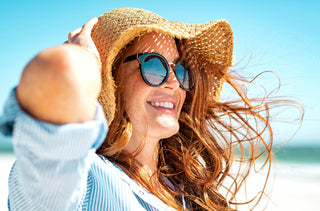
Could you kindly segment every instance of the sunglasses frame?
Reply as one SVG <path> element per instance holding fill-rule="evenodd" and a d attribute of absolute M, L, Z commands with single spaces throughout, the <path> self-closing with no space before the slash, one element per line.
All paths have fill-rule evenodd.
<path fill-rule="evenodd" d="M 135 60 L 138 60 L 139 64 L 140 73 L 142 78 L 143 78 L 144 82 L 150 86 L 154 87 L 158 87 L 162 85 L 167 81 L 170 71 L 170 65 L 174 65 L 174 69 L 173 71 L 177 80 L 179 83 L 180 88 L 181 88 L 186 91 L 191 91 L 194 87 L 194 85 L 193 84 L 191 88 L 186 88 L 183 86 L 182 85 L 176 74 L 175 70 L 175 66 L 179 63 L 181 63 L 179 60 L 179 62 L 175 64 L 169 63 L 168 62 L 165 57 L 159 54 L 155 53 L 152 53 L 147 52 L 143 53 L 139 53 L 131 55 L 125 58 L 124 63 Z M 144 63 L 144 60 L 149 56 L 154 56 L 159 57 L 166 66 L 166 74 L 164 78 L 160 84 L 151 84 L 147 79 L 144 74 L 144 68 L 142 64 L 142 60 Z M 185 68 L 182 64 L 180 65 L 184 68 Z"/>

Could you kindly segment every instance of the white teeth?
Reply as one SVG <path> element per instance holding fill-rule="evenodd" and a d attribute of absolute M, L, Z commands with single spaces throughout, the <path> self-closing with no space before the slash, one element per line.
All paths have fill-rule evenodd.
<path fill-rule="evenodd" d="M 170 102 L 151 102 L 151 105 L 156 107 L 160 107 L 172 109 L 174 108 L 174 104 Z"/>

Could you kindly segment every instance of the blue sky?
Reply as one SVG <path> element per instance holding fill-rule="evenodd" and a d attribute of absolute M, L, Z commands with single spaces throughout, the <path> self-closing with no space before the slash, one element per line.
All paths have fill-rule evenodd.
<path fill-rule="evenodd" d="M 100 15 L 109 10 L 121 7 L 136 7 L 150 10 L 170 20 L 175 20 L 190 23 L 201 23 L 219 19 L 226 19 L 233 28 L 235 40 L 235 54 L 238 70 L 247 75 L 252 76 L 262 71 L 271 70 L 277 73 L 281 80 L 281 88 L 279 94 L 292 97 L 302 103 L 305 108 L 305 121 L 295 138 L 296 142 L 319 140 L 320 122 L 319 89 L 320 79 L 320 46 L 319 42 L 320 26 L 320 2 L 315 0 L 296 1 L 296 0 L 243 1 L 187 0 L 181 1 L 119 0 L 113 1 L 103 0 L 84 1 L 64 0 L 48 1 L 24 0 L 8 1 L 0 2 L 0 22 L 1 26 L 0 41 L 0 107 L 1 109 L 10 89 L 18 83 L 21 72 L 28 61 L 42 49 L 59 44 L 65 41 L 69 32 L 81 26 L 92 17 Z M 283 124 L 275 128 L 278 134 L 284 139 L 297 127 Z M 291 116 L 291 112 L 285 111 L 285 116 Z M 246 66 L 244 70 L 240 68 Z"/>

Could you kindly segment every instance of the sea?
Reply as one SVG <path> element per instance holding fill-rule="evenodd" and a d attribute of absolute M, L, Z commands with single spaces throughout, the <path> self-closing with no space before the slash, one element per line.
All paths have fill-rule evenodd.
<path fill-rule="evenodd" d="M 273 149 L 274 153 L 275 160 L 280 163 L 284 163 L 309 164 L 320 164 L 320 141 L 304 141 L 298 140 L 300 141 L 292 141 L 286 144 L 279 145 L 275 145 Z M 13 153 L 13 145 L 12 147 L 11 139 L 0 135 L 0 154 L 9 154 Z"/>
<path fill-rule="evenodd" d="M 286 144 L 278 145 L 277 144 L 273 147 L 274 157 L 273 159 L 276 164 L 276 168 L 278 169 L 277 174 L 283 174 L 292 177 L 300 177 L 320 179 L 320 141 L 313 141 L 305 140 L 307 141 L 298 140 L 296 141 L 292 141 Z M 0 136 L 0 157 L 13 157 L 13 147 L 10 138 Z"/>

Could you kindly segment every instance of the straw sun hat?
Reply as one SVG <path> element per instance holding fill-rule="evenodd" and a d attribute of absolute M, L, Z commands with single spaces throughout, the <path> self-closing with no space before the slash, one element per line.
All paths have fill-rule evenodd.
<path fill-rule="evenodd" d="M 109 124 L 111 123 L 114 117 L 115 109 L 115 83 L 112 76 L 112 66 L 119 52 L 131 41 L 136 37 L 140 37 L 149 32 L 157 32 L 184 40 L 184 46 L 183 51 L 190 52 L 188 60 L 196 59 L 195 63 L 200 63 L 204 70 L 212 79 L 213 96 L 218 100 L 220 95 L 223 81 L 222 78 L 228 67 L 232 65 L 233 55 L 233 34 L 230 25 L 224 20 L 219 20 L 201 24 L 189 24 L 173 21 L 169 21 L 158 15 L 149 11 L 133 8 L 119 8 L 101 15 L 91 34 L 93 40 L 96 45 L 99 52 L 102 64 L 102 89 L 99 97 L 99 101 L 103 108 Z"/>

